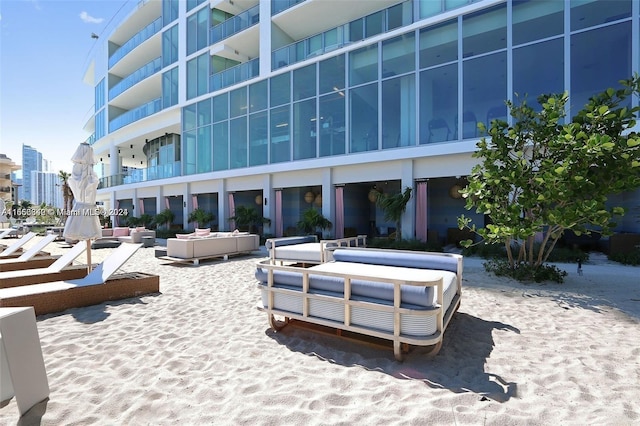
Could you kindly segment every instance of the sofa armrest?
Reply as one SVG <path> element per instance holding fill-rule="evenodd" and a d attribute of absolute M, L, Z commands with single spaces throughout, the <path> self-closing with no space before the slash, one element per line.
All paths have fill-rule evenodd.
<path fill-rule="evenodd" d="M 194 257 L 194 246 L 193 244 L 194 240 L 185 240 L 174 238 L 168 238 L 167 241 L 167 256 L 179 258 L 184 259 L 190 259 Z"/>

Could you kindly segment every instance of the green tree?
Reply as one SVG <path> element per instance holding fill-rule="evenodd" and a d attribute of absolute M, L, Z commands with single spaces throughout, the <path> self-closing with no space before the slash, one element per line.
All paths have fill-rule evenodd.
<path fill-rule="evenodd" d="M 165 209 L 156 215 L 154 219 L 155 224 L 159 227 L 163 226 L 164 225 L 168 231 L 169 228 L 170 229 L 171 224 L 175 218 L 175 214 L 169 209 Z"/>
<path fill-rule="evenodd" d="M 331 229 L 332 225 L 331 221 L 324 217 L 319 211 L 314 208 L 309 208 L 303 212 L 301 220 L 297 222 L 297 227 L 306 234 L 312 234 L 319 231 L 317 230 L 323 231 L 326 229 Z"/>
<path fill-rule="evenodd" d="M 588 234 L 596 229 L 604 235 L 611 234 L 614 216 L 624 214 L 623 207 L 606 205 L 609 195 L 635 189 L 640 186 L 640 139 L 636 133 L 628 131 L 634 127 L 638 108 L 628 108 L 629 97 L 639 91 L 640 79 L 636 76 L 623 82 L 619 90 L 609 89 L 592 97 L 582 110 L 565 123 L 565 114 L 568 94 L 544 95 L 537 98 L 542 110 L 537 111 L 524 102 L 518 105 L 506 102 L 514 123 L 510 128 L 505 121 L 494 120 L 487 132 L 491 139 L 482 138 L 473 157 L 480 159 L 468 179 L 468 186 L 461 191 L 466 200 L 466 208 L 489 216 L 491 224 L 478 228 L 464 215 L 458 218 L 460 228 L 469 227 L 489 243 L 504 243 L 510 267 L 515 270 L 519 265 L 526 265 L 534 271 L 542 266 L 565 230 L 571 230 L 577 235 Z M 538 232 L 543 235 L 542 244 L 534 244 L 534 237 Z M 517 257 L 512 251 L 516 246 L 518 251 Z M 469 246 L 472 241 L 466 241 L 464 245 Z"/>
<path fill-rule="evenodd" d="M 72 210 L 73 207 L 74 197 L 73 193 L 68 183 L 68 179 L 70 178 L 71 174 L 60 169 L 58 176 L 62 184 L 63 204 L 63 210 L 62 223 L 66 222 L 67 215 L 66 213 Z"/>
<path fill-rule="evenodd" d="M 152 224 L 153 222 L 153 218 L 150 214 L 144 213 L 140 215 L 139 220 L 139 224 L 146 227 Z"/>
<path fill-rule="evenodd" d="M 197 208 L 190 213 L 188 217 L 188 223 L 194 223 L 196 228 L 204 227 L 210 222 L 214 220 L 215 216 L 210 212 L 208 212 L 200 208 Z"/>
<path fill-rule="evenodd" d="M 396 239 L 397 241 L 401 240 L 401 220 L 402 216 L 406 210 L 406 207 L 411 197 L 412 188 L 406 187 L 403 192 L 392 194 L 379 192 L 376 198 L 376 203 L 382 210 L 384 214 L 384 219 L 395 223 L 396 229 Z"/>

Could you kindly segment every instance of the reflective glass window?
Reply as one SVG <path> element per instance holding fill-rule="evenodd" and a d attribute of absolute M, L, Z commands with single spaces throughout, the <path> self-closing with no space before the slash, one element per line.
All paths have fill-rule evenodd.
<path fill-rule="evenodd" d="M 506 5 L 502 5 L 485 10 L 467 15 L 463 17 L 462 29 L 463 43 L 463 57 L 469 57 L 496 50 L 506 48 L 507 29 L 506 26 L 507 21 L 506 16 Z"/>
<path fill-rule="evenodd" d="M 230 120 L 230 168 L 233 169 L 247 166 L 247 116 L 243 116 L 238 118 Z"/>
<path fill-rule="evenodd" d="M 192 174 L 196 173 L 197 144 L 196 132 L 194 129 L 193 131 L 183 132 L 183 148 L 184 152 L 183 159 L 183 172 L 185 175 Z"/>
<path fill-rule="evenodd" d="M 478 122 L 487 123 L 487 117 L 491 117 L 490 112 L 498 108 L 502 108 L 507 97 L 506 60 L 506 51 L 468 60 L 463 63 L 463 114 L 460 122 L 456 121 L 462 130 L 456 134 L 464 139 L 481 136 L 477 127 Z"/>
<path fill-rule="evenodd" d="M 433 1 L 435 0 L 418 0 L 419 15 L 421 19 L 437 15 L 442 11 L 442 2 L 439 0 Z"/>
<path fill-rule="evenodd" d="M 293 109 L 293 154 L 294 160 L 312 158 L 316 157 L 317 124 L 316 107 L 316 98 L 295 103 Z"/>
<path fill-rule="evenodd" d="M 378 94 L 377 85 L 375 83 L 353 89 L 350 92 L 350 106 L 351 128 L 350 152 L 359 152 L 370 151 L 378 149 Z"/>
<path fill-rule="evenodd" d="M 213 98 L 213 120 L 215 123 L 228 118 L 228 93 L 224 93 Z"/>
<path fill-rule="evenodd" d="M 268 115 L 267 111 L 262 111 L 262 112 L 251 114 L 249 120 L 249 166 L 267 164 L 268 160 Z"/>
<path fill-rule="evenodd" d="M 619 88 L 619 81 L 631 77 L 632 69 L 632 54 L 631 50 L 632 42 L 631 22 L 626 22 L 571 35 L 571 80 L 570 103 L 573 114 L 584 107 L 590 97 L 610 87 Z"/>
<path fill-rule="evenodd" d="M 445 5 L 445 10 L 450 10 L 461 7 L 469 3 L 471 1 L 469 0 L 446 0 L 444 1 Z"/>
<path fill-rule="evenodd" d="M 272 109 L 270 117 L 270 128 L 271 132 L 270 141 L 270 163 L 276 163 L 290 161 L 290 106 L 288 105 L 281 107 Z"/>
<path fill-rule="evenodd" d="M 190 11 L 191 10 L 197 6 L 205 1 L 206 0 L 186 0 L 186 11 Z"/>
<path fill-rule="evenodd" d="M 298 100 L 305 99 L 316 95 L 316 65 L 312 64 L 296 70 L 293 73 L 293 99 Z"/>
<path fill-rule="evenodd" d="M 163 32 L 162 39 L 162 62 L 163 68 L 177 61 L 178 59 L 178 25 L 174 25 L 173 27 Z"/>
<path fill-rule="evenodd" d="M 416 91 L 415 84 L 415 74 L 410 74 L 401 77 L 385 80 L 382 84 L 382 145 L 383 149 L 414 145 L 416 140 L 415 135 L 416 111 L 415 95 Z"/>
<path fill-rule="evenodd" d="M 212 113 L 211 106 L 211 99 L 207 99 L 197 103 L 197 114 L 198 126 L 206 125 L 211 123 L 211 117 Z"/>
<path fill-rule="evenodd" d="M 457 20 L 452 20 L 445 23 L 424 29 L 420 31 L 420 51 L 419 55 L 420 61 L 420 67 L 424 68 L 449 62 L 454 61 L 458 59 L 458 27 Z"/>
<path fill-rule="evenodd" d="M 270 106 L 272 107 L 281 105 L 290 102 L 290 73 L 286 73 L 270 78 Z"/>
<path fill-rule="evenodd" d="M 262 81 L 249 85 L 249 112 L 254 112 L 263 110 L 268 107 L 268 80 L 262 80 Z"/>
<path fill-rule="evenodd" d="M 555 0 L 513 0 L 513 44 L 516 45 L 554 36 L 562 33 L 564 25 L 564 2 Z"/>
<path fill-rule="evenodd" d="M 321 94 L 327 93 L 344 89 L 345 85 L 345 55 L 340 55 L 321 61 L 319 64 L 319 89 Z"/>
<path fill-rule="evenodd" d="M 384 78 L 399 74 L 403 74 L 415 70 L 415 34 L 412 32 L 382 42 L 382 77 Z"/>
<path fill-rule="evenodd" d="M 423 71 L 420 75 L 420 144 L 443 142 L 455 139 L 456 135 L 458 108 L 458 80 L 457 63 L 447 65 Z"/>
<path fill-rule="evenodd" d="M 178 6 L 179 8 L 179 0 L 162 0 L 162 8 L 163 26 L 167 25 L 173 21 L 178 18 L 179 11 Z"/>
<path fill-rule="evenodd" d="M 630 17 L 631 16 L 632 0 L 602 0 L 598 1 L 590 0 L 571 0 L 570 21 L 571 19 L 571 30 L 573 31 L 590 27 Z"/>
<path fill-rule="evenodd" d="M 196 115 L 196 111 L 197 107 L 195 103 L 185 106 L 183 109 L 183 115 L 182 119 L 183 127 L 183 131 L 194 129 L 197 125 Z"/>
<path fill-rule="evenodd" d="M 513 50 L 513 89 L 515 94 L 513 100 L 516 105 L 525 99 L 531 107 L 539 110 L 541 106 L 537 105 L 537 97 L 542 94 L 555 93 L 562 93 L 564 89 L 564 58 L 563 39 L 559 38 L 541 43 L 528 45 Z"/>
<path fill-rule="evenodd" d="M 358 41 L 364 39 L 364 19 L 358 19 L 349 23 L 349 40 L 352 42 Z"/>
<path fill-rule="evenodd" d="M 337 92 L 320 97 L 319 102 L 319 109 L 320 156 L 340 155 L 345 153 L 345 95 Z"/>
<path fill-rule="evenodd" d="M 204 8 L 187 18 L 187 56 L 207 46 L 208 44 L 209 16 L 209 8 Z"/>
<path fill-rule="evenodd" d="M 179 95 L 178 90 L 178 67 L 174 67 L 174 68 L 170 70 L 163 73 L 162 82 L 162 108 L 167 108 L 177 104 Z"/>
<path fill-rule="evenodd" d="M 207 93 L 208 83 L 208 68 L 209 62 L 207 53 L 202 55 L 187 62 L 187 100 Z"/>
<path fill-rule="evenodd" d="M 375 44 L 350 52 L 349 71 L 349 85 L 352 86 L 376 80 L 378 77 L 378 48 L 377 44 Z"/>
<path fill-rule="evenodd" d="M 229 161 L 228 157 L 229 153 L 228 140 L 228 121 L 223 121 L 213 125 L 213 171 L 222 170 L 227 170 Z"/>
<path fill-rule="evenodd" d="M 378 34 L 384 32 L 384 20 L 385 16 L 384 11 L 380 11 L 365 17 L 365 38 L 371 37 Z"/>
<path fill-rule="evenodd" d="M 230 97 L 229 95 L 230 103 L 230 117 L 232 118 L 247 114 L 247 87 L 241 87 L 243 88 L 236 89 L 230 92 Z"/>
<path fill-rule="evenodd" d="M 197 141 L 197 173 L 204 173 L 212 170 L 212 149 L 211 130 L 211 126 L 209 125 L 198 128 Z"/>

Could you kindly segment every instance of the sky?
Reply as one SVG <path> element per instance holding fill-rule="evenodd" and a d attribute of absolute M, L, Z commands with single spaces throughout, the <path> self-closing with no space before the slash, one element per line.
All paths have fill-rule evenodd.
<path fill-rule="evenodd" d="M 82 129 L 93 113 L 94 97 L 94 88 L 84 83 L 83 78 L 97 43 L 104 42 L 114 24 L 118 22 L 137 0 L 1 0 L 0 5 L 0 153 L 5 154 L 17 164 L 22 164 L 22 144 L 29 145 L 42 153 L 44 158 L 53 162 L 52 171 L 64 170 L 70 172 L 72 164 L 70 158 L 79 144 L 91 135 Z M 97 40 L 91 37 L 92 33 L 103 37 Z"/>

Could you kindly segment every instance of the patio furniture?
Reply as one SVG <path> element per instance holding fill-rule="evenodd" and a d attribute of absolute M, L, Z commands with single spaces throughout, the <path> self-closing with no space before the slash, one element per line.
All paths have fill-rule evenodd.
<path fill-rule="evenodd" d="M 305 236 L 296 236 L 266 239 L 265 246 L 269 252 L 271 263 L 297 262 L 301 263 L 318 264 L 331 260 L 331 252 L 330 248 L 343 247 L 366 247 L 366 235 L 359 235 L 351 237 L 323 240 L 318 241 L 316 235 L 309 235 Z"/>

